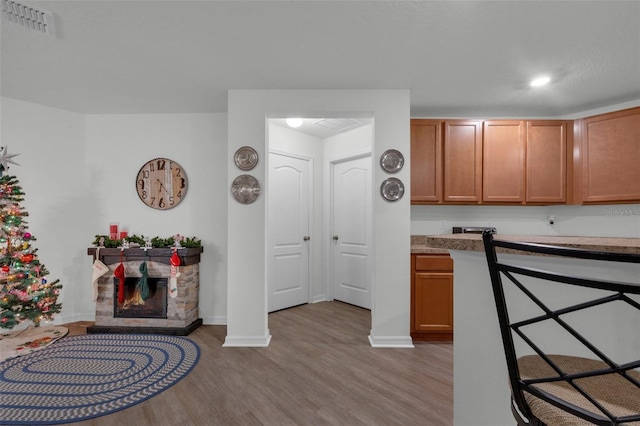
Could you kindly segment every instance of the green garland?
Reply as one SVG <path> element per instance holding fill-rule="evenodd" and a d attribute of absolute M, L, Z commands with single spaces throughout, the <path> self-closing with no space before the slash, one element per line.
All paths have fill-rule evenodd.
<path fill-rule="evenodd" d="M 130 243 L 135 243 L 144 246 L 146 242 L 145 237 L 136 235 L 128 236 L 123 239 L 118 239 L 114 240 L 105 235 L 96 235 L 96 237 L 92 244 L 96 246 L 100 246 L 100 240 L 104 239 L 102 246 L 106 248 L 117 248 L 121 247 L 124 240 Z M 169 237 L 164 239 L 159 237 L 154 237 L 150 239 L 150 241 L 153 248 L 171 248 L 175 246 L 175 242 L 174 237 Z M 200 240 L 194 237 L 190 238 L 186 238 L 180 242 L 181 246 L 187 248 L 195 248 L 203 246 L 202 245 Z"/>

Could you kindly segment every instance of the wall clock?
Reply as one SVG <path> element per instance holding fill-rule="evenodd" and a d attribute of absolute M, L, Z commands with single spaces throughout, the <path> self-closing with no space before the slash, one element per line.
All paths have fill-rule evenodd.
<path fill-rule="evenodd" d="M 140 169 L 137 175 L 136 182 L 136 188 L 138 195 L 142 202 L 148 206 L 156 209 L 165 210 L 170 209 L 178 205 L 184 198 L 186 194 L 188 186 L 188 180 L 183 168 L 176 162 L 166 158 L 156 158 L 145 163 Z"/>

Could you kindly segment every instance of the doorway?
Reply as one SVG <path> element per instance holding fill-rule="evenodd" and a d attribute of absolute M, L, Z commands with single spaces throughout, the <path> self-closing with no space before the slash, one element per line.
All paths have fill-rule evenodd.
<path fill-rule="evenodd" d="M 370 118 L 357 127 L 330 135 L 305 133 L 288 128 L 269 119 L 268 149 L 267 254 L 267 311 L 271 312 L 303 304 L 337 299 L 371 310 L 371 267 L 370 263 L 372 213 L 371 192 L 371 152 L 373 140 L 373 127 Z M 339 229 L 343 239 L 333 240 Z M 341 202 L 333 201 L 337 195 Z M 340 176 L 334 177 L 333 172 L 338 172 Z M 336 192 L 336 184 L 341 187 Z"/>

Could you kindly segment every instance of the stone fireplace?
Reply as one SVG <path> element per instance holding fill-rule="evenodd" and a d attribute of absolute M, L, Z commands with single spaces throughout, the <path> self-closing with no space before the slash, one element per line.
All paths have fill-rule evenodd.
<path fill-rule="evenodd" d="M 167 248 L 156 248 L 145 251 L 139 248 L 130 248 L 123 251 L 116 248 L 88 248 L 88 254 L 99 259 L 109 267 L 109 271 L 98 279 L 98 295 L 96 303 L 95 324 L 87 329 L 87 333 L 148 333 L 182 335 L 188 335 L 203 323 L 199 316 L 199 270 L 200 254 L 204 251 L 200 248 L 178 248 L 181 264 L 178 268 L 177 284 L 178 295 L 174 298 L 168 296 L 168 284 L 171 273 L 170 259 L 174 249 Z M 123 304 L 118 302 L 117 297 L 119 279 L 114 276 L 115 269 L 119 266 L 121 259 L 125 270 L 125 296 Z M 149 293 L 146 300 L 141 299 L 138 284 L 141 276 L 140 266 L 145 260 L 147 264 Z"/>

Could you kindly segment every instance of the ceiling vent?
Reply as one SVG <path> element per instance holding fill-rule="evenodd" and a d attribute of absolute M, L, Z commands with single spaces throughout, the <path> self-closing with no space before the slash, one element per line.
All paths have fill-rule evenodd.
<path fill-rule="evenodd" d="M 55 37 L 54 16 L 52 12 L 45 10 L 36 8 L 25 4 L 10 0 L 1 0 L 2 12 L 3 17 L 9 21 L 21 25 L 27 29 L 32 30 Z"/>
<path fill-rule="evenodd" d="M 361 126 L 363 123 L 358 120 L 350 118 L 326 118 L 314 122 L 316 125 L 327 128 L 333 130 L 338 133 Z"/>

